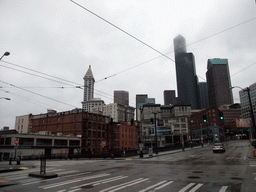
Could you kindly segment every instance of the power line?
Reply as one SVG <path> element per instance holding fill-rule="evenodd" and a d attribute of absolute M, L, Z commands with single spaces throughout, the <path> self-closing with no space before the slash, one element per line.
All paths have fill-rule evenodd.
<path fill-rule="evenodd" d="M 230 76 L 232 77 L 237 74 L 246 69 L 256 64 L 256 62 L 255 62 L 250 65 L 244 68 L 232 75 Z"/>
<path fill-rule="evenodd" d="M 1 82 L 8 85 L 12 86 L 16 88 L 30 93 L 43 97 L 54 101 L 57 102 L 70 106 L 75 107 L 73 108 L 78 108 L 76 106 L 63 102 L 49 97 L 36 93 L 25 89 L 14 85 L 12 84 L 10 84 L 4 81 L 0 80 L 0 82 Z"/>
<path fill-rule="evenodd" d="M 25 67 L 12 63 L 0 60 L 2 61 L 0 62 L 3 62 L 7 64 L 22 68 L 27 70 L 41 74 L 49 77 L 61 80 L 59 81 L 45 77 L 38 75 L 34 74 L 24 71 L 10 67 L 4 66 L 5 65 L 0 65 L 0 66 L 8 68 L 14 70 L 31 75 L 45 79 L 56 82 L 67 85 L 71 86 L 73 85 L 69 84 L 69 83 L 76 84 L 75 85 L 74 89 L 75 88 L 84 89 L 84 87 L 88 87 L 84 85 L 79 85 L 79 83 L 74 82 L 64 79 L 51 75 L 35 70 Z M 94 90 L 96 91 L 110 96 L 113 97 L 113 96 L 109 94 L 99 90 L 95 89 Z M 109 99 L 109 98 L 100 94 L 98 95 L 100 95 Z M 68 83 L 61 82 L 61 81 L 70 82 Z M 94 93 L 97 94 L 99 93 Z"/>
<path fill-rule="evenodd" d="M 32 103 L 36 105 L 40 106 L 46 109 L 48 108 L 46 106 L 42 106 L 45 105 L 47 105 L 53 108 L 56 108 L 56 106 L 52 106 L 48 104 L 41 102 L 33 100 L 36 102 L 31 101 L 31 99 L 28 100 L 26 97 L 22 97 L 21 95 L 13 93 L 14 92 L 7 91 L 0 89 L 0 91 L 2 91 L 6 93 L 14 96 L 23 100 L 28 101 L 26 102 Z M 41 103 L 41 104 L 39 104 L 37 103 Z M 44 105 L 40 105 L 42 104 L 43 104 Z"/>

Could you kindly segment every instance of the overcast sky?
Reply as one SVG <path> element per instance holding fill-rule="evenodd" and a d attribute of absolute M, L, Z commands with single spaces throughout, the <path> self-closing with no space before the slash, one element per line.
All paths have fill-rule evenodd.
<path fill-rule="evenodd" d="M 177 90 L 173 46 L 173 39 L 180 34 L 186 39 L 188 52 L 192 52 L 195 56 L 196 70 L 200 82 L 206 81 L 207 62 L 209 58 L 228 58 L 232 85 L 244 88 L 256 82 L 256 59 L 255 55 L 256 45 L 256 6 L 254 0 L 145 0 L 94 0 L 74 0 L 85 9 L 68 0 L 0 0 L 0 24 L 1 28 L 0 43 L 0 56 L 7 50 L 11 53 L 8 57 L 4 57 L 0 63 L 0 97 L 10 98 L 11 101 L 0 99 L 0 128 L 7 126 L 14 128 L 16 116 L 45 113 L 49 108 L 60 112 L 82 107 L 83 90 L 75 87 L 83 85 L 83 78 L 90 65 L 96 82 L 94 97 L 103 99 L 106 104 L 113 103 L 113 90 L 124 90 L 129 92 L 130 105 L 134 107 L 136 94 L 147 94 L 151 98 L 155 98 L 157 104 L 164 104 L 163 97 L 163 90 Z M 165 57 L 123 32 L 89 12 L 88 13 L 87 9 L 162 53 L 167 55 L 170 59 Z M 238 93 L 239 89 L 233 89 L 235 103 L 240 102 Z M 46 76 L 40 73 L 51 75 Z"/>

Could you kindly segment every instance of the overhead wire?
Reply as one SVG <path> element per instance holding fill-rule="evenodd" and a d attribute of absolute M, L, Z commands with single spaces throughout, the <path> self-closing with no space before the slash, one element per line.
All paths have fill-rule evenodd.
<path fill-rule="evenodd" d="M 0 89 L 0 91 L 2 91 L 6 93 L 14 96 L 20 99 L 25 100 L 25 101 L 30 103 L 35 104 L 42 107 L 46 109 L 48 109 L 48 107 L 44 106 L 45 105 L 47 105 L 53 108 L 56 108 L 56 106 L 52 106 L 48 104 L 38 101 L 33 100 L 35 101 L 33 103 L 32 99 L 28 99 L 25 97 L 23 97 L 19 94 L 18 94 L 8 91 Z M 1 88 L 3 88 L 2 86 Z M 41 105 L 42 103 L 43 105 Z"/>
<path fill-rule="evenodd" d="M 9 85 L 21 90 L 34 94 L 38 96 L 44 97 L 44 98 L 55 101 L 56 102 L 61 103 L 66 105 L 71 106 L 75 108 L 77 108 L 77 106 L 72 105 L 58 100 L 56 99 L 51 98 L 40 94 L 35 92 L 31 91 L 25 89 L 14 85 L 1 80 L 0 81 L 1 82 L 5 84 Z"/>

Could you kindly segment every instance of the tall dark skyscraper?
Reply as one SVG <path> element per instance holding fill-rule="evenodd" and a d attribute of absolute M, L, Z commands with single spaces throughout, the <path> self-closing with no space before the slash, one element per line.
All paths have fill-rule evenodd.
<path fill-rule="evenodd" d="M 148 95 L 146 94 L 139 94 L 137 95 L 136 96 L 136 120 L 138 120 L 138 116 L 139 112 L 138 109 L 139 111 L 141 106 L 142 107 L 145 102 L 146 98 L 148 98 Z"/>
<path fill-rule="evenodd" d="M 114 103 L 119 103 L 117 104 L 125 105 L 129 106 L 129 92 L 125 91 L 114 91 Z"/>
<path fill-rule="evenodd" d="M 220 107 L 221 105 L 228 104 L 233 104 L 233 95 L 231 89 L 230 90 L 231 84 L 230 75 L 228 63 L 228 59 L 224 59 L 217 58 L 213 59 L 208 59 L 207 70 L 206 74 L 207 80 L 208 89 L 209 105 L 211 106 Z"/>
<path fill-rule="evenodd" d="M 209 103 L 208 92 L 207 82 L 199 82 L 199 107 L 201 109 L 205 109 L 209 107 Z"/>
<path fill-rule="evenodd" d="M 192 110 L 193 109 L 198 109 L 199 105 L 198 98 L 198 81 L 196 73 L 195 65 L 195 61 L 193 53 L 187 53 L 186 50 L 186 43 L 185 38 L 180 35 L 178 35 L 178 36 L 174 38 L 174 47 L 176 70 L 177 87 L 178 93 L 178 104 L 191 105 Z"/>
<path fill-rule="evenodd" d="M 164 105 L 168 105 L 173 104 L 171 105 L 177 104 L 177 99 L 175 95 L 175 90 L 164 90 Z"/>

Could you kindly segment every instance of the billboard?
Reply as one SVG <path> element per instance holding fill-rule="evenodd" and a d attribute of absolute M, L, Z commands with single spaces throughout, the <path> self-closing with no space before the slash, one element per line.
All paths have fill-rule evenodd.
<path fill-rule="evenodd" d="M 236 127 L 251 127 L 251 118 L 247 118 L 241 119 L 243 118 L 237 118 L 236 121 Z"/>

